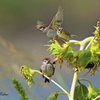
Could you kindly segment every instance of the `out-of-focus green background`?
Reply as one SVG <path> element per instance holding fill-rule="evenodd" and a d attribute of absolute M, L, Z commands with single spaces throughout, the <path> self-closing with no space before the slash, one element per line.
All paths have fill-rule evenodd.
<path fill-rule="evenodd" d="M 42 46 L 46 44 L 50 40 L 39 31 L 36 31 L 36 24 L 37 20 L 41 20 L 42 21 L 46 24 L 48 25 L 57 12 L 59 5 L 60 7 L 61 5 L 64 10 L 64 21 L 62 25 L 63 28 L 67 30 L 72 34 L 78 35 L 77 40 L 81 40 L 87 37 L 92 36 L 93 31 L 95 30 L 93 26 L 100 20 L 100 1 L 98 0 L 0 0 L 0 91 L 5 92 L 10 95 L 6 96 L 1 96 L 0 94 L 0 100 L 20 100 L 10 80 L 13 77 L 17 78 L 23 85 L 25 88 L 29 97 L 29 100 L 47 100 L 48 97 L 52 92 L 57 91 L 62 91 L 51 82 L 49 83 L 51 84 L 44 84 L 42 76 L 36 74 L 34 78 L 36 86 L 32 85 L 32 87 L 30 90 L 26 82 L 21 76 L 19 72 L 19 69 L 22 64 L 26 64 L 27 65 L 31 68 L 39 70 L 43 57 L 50 57 L 53 61 L 53 56 L 50 56 L 50 52 L 46 51 L 47 47 Z M 61 84 L 65 89 L 69 91 L 70 89 L 74 71 L 70 68 L 67 68 L 66 60 L 65 62 L 64 60 L 64 64 L 61 70 L 60 71 L 59 65 L 56 66 L 56 70 L 55 74 L 52 78 L 57 82 Z M 100 75 L 100 71 L 97 71 L 94 77 L 89 74 L 83 78 L 89 79 L 93 84 L 93 87 L 100 87 L 100 80 L 98 79 Z M 58 100 L 65 100 L 67 96 L 59 96 Z M 88 71 L 86 70 L 80 74 L 79 77 L 83 77 L 83 75 Z M 73 46 L 75 51 L 78 50 L 79 46 Z"/>

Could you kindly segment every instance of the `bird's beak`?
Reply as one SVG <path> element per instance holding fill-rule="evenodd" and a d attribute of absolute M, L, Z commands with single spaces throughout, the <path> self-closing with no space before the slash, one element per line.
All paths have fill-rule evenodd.
<path fill-rule="evenodd" d="M 38 28 L 35 29 L 38 30 Z"/>
<path fill-rule="evenodd" d="M 61 29 L 61 33 L 63 30 L 64 29 Z"/>

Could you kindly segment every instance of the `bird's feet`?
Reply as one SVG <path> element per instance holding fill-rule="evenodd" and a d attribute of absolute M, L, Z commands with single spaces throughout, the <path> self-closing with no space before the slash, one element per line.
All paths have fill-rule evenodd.
<path fill-rule="evenodd" d="M 55 43 L 55 39 L 57 38 L 53 38 L 52 41 L 52 43 Z"/>
<path fill-rule="evenodd" d="M 44 73 L 42 73 L 42 77 L 44 78 Z"/>

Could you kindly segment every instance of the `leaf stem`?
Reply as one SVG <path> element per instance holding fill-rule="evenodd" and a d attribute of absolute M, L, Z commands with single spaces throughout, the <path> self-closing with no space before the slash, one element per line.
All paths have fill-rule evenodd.
<path fill-rule="evenodd" d="M 55 93 L 60 94 L 67 95 L 65 92 L 57 92 Z"/>
<path fill-rule="evenodd" d="M 77 80 L 83 81 L 87 81 L 89 85 L 89 87 L 93 88 L 91 82 L 90 81 L 86 79 L 81 78 Z"/>
<path fill-rule="evenodd" d="M 51 78 L 51 82 L 52 82 L 61 89 L 64 93 L 65 94 L 69 97 L 70 95 L 66 90 L 53 80 Z M 33 70 L 33 71 L 38 73 L 42 75 L 42 73 L 41 72 L 37 70 Z M 44 78 L 45 76 L 48 80 L 50 78 L 44 74 Z M 31 70 L 32 70 L 32 69 L 31 68 Z"/>
<path fill-rule="evenodd" d="M 96 37 L 93 37 L 85 49 L 85 50 L 89 47 L 91 43 L 94 39 Z"/>

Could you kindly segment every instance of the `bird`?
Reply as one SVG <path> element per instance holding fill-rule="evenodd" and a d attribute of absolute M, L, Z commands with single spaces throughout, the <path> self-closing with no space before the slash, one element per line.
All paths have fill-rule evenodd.
<path fill-rule="evenodd" d="M 71 38 L 78 37 L 76 35 L 72 35 L 66 30 L 61 27 L 59 27 L 58 31 L 57 29 L 57 34 L 58 36 L 63 38 L 67 40 L 68 42 Z"/>
<path fill-rule="evenodd" d="M 50 24 L 47 26 L 41 21 L 37 21 L 37 26 L 36 24 L 37 30 L 38 30 L 42 31 L 44 35 L 45 35 L 51 39 L 53 43 L 54 40 L 58 40 L 56 41 L 60 44 L 61 48 L 63 44 L 66 43 L 67 40 L 63 38 L 58 36 L 57 33 L 57 31 L 61 25 L 63 21 L 63 11 L 62 7 L 59 7 L 57 12 L 55 16 L 52 20 Z"/>
<path fill-rule="evenodd" d="M 54 67 L 52 62 L 51 64 L 51 59 L 48 57 L 46 57 L 42 59 L 42 64 L 40 68 L 40 72 L 42 73 L 43 78 L 45 78 L 44 83 L 45 81 L 45 83 L 48 82 L 49 84 L 50 81 L 51 80 L 44 77 L 44 74 L 48 76 L 49 78 L 53 76 L 55 72 L 55 67 Z"/>

